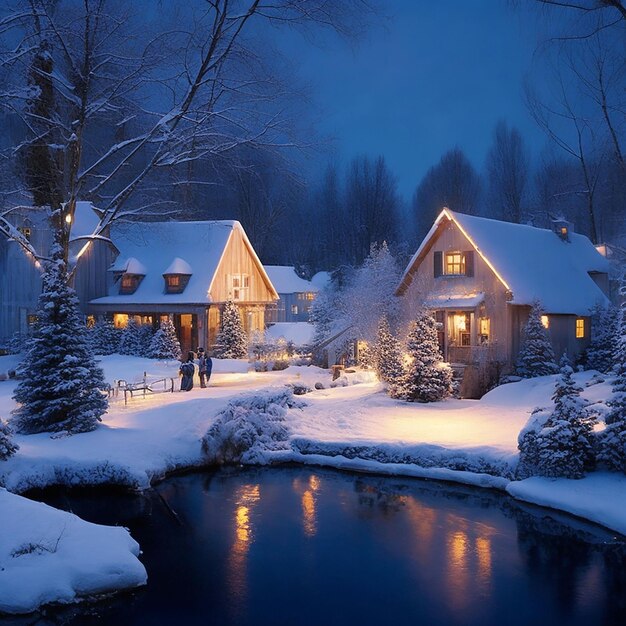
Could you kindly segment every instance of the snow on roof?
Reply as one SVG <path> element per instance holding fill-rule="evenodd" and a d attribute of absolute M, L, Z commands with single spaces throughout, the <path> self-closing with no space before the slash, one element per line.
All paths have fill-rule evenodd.
<path fill-rule="evenodd" d="M 485 294 L 481 292 L 482 293 L 458 294 L 432 295 L 425 301 L 425 306 L 429 308 L 452 308 L 456 309 L 463 308 L 474 308 L 483 302 Z"/>
<path fill-rule="evenodd" d="M 147 273 L 146 267 L 134 257 L 124 258 L 120 255 L 108 271 L 116 272 L 120 272 L 137 275 L 141 275 L 145 276 Z"/>
<path fill-rule="evenodd" d="M 331 273 L 324 271 L 320 271 L 315 274 L 311 279 L 311 283 L 315 286 L 320 290 L 324 289 L 331 281 Z"/>
<path fill-rule="evenodd" d="M 71 226 L 70 240 L 74 240 L 81 237 L 87 237 L 93 234 L 99 224 L 100 218 L 91 202 L 83 201 L 77 201 L 76 208 Z"/>
<path fill-rule="evenodd" d="M 266 337 L 277 340 L 282 338 L 288 342 L 292 342 L 297 347 L 311 344 L 315 329 L 314 325 L 308 322 L 283 322 L 276 323 L 268 327 L 265 332 Z"/>
<path fill-rule="evenodd" d="M 91 304 L 207 304 L 212 302 L 210 288 L 230 236 L 234 229 L 240 229 L 246 243 L 248 239 L 239 222 L 231 220 L 217 221 L 161 222 L 132 222 L 116 223 L 112 228 L 111 237 L 120 254 L 117 261 L 112 265 L 111 271 L 128 271 L 127 262 L 132 258 L 138 259 L 145 267 L 145 277 L 132 295 L 118 295 L 119 286 L 115 283 L 108 296 L 92 300 Z M 182 261 L 189 270 L 196 268 L 183 292 L 179 294 L 165 294 L 163 274 L 173 265 L 172 259 Z M 249 248 L 262 273 L 263 268 L 251 246 Z M 180 269 L 182 263 L 176 263 Z"/>
<path fill-rule="evenodd" d="M 189 275 L 193 274 L 191 266 L 184 260 L 179 257 L 176 257 L 163 273 L 164 275 L 173 274 Z"/>
<path fill-rule="evenodd" d="M 288 266 L 270 266 L 266 265 L 265 269 L 272 283 L 278 293 L 290 293 L 316 292 L 320 289 L 311 282 L 301 278 L 297 274 L 294 267 Z"/>
<path fill-rule="evenodd" d="M 606 273 L 609 267 L 607 260 L 599 254 L 587 237 L 576 233 L 569 232 L 569 242 L 564 241 L 551 230 L 463 214 L 444 209 L 411 260 L 403 276 L 399 290 L 406 284 L 414 264 L 425 249 L 443 218 L 455 223 L 474 247 L 477 252 L 491 268 L 506 288 L 512 292 L 511 304 L 528 305 L 538 298 L 545 312 L 552 313 L 586 315 L 595 304 L 608 302 L 607 298 L 588 273 Z"/>

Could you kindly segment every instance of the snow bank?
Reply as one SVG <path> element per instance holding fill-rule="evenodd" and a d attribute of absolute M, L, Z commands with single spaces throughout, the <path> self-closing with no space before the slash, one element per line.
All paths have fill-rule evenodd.
<path fill-rule="evenodd" d="M 0 489 L 0 513 L 2 529 L 0 533 L 0 613 L 29 613 L 41 606 L 52 602 L 69 603 L 86 597 L 144 585 L 147 581 L 146 569 L 138 559 L 139 547 L 125 528 L 104 526 L 85 522 L 76 516 L 24 498 Z"/>
<path fill-rule="evenodd" d="M 297 347 L 311 344 L 315 329 L 313 324 L 306 322 L 279 322 L 273 324 L 266 329 L 265 334 L 266 339 L 277 341 L 283 339 L 288 342 L 292 342 Z"/>
<path fill-rule="evenodd" d="M 594 472 L 581 479 L 555 479 L 536 477 L 509 483 L 506 489 L 509 494 L 519 500 L 564 511 L 600 524 L 626 536 L 626 475 L 603 472 Z"/>

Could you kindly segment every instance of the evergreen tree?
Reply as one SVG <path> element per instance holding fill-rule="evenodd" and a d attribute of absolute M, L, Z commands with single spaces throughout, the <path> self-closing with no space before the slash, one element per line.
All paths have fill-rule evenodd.
<path fill-rule="evenodd" d="M 604 463 L 612 470 L 626 472 L 626 318 L 626 301 L 619 310 L 615 326 L 615 342 L 614 357 L 616 377 L 613 384 L 613 395 L 609 403 L 611 409 L 605 418 L 606 428 L 599 436 L 598 460 Z M 619 293 L 622 297 L 626 295 L 626 284 L 623 277 Z"/>
<path fill-rule="evenodd" d="M 134 319 L 131 318 L 123 330 L 121 334 L 119 346 L 119 353 L 123 355 L 138 356 L 144 356 L 145 354 L 142 335 L 139 326 Z"/>
<path fill-rule="evenodd" d="M 372 359 L 375 370 L 380 380 L 389 383 L 397 383 L 402 379 L 403 375 L 402 352 L 400 344 L 396 337 L 392 334 L 387 316 L 383 315 L 380 319 L 377 332 L 376 341 L 372 350 Z"/>
<path fill-rule="evenodd" d="M 542 310 L 539 302 L 535 301 L 532 306 L 527 323 L 524 330 L 524 339 L 518 359 L 516 371 L 519 376 L 526 378 L 555 374 L 559 371 L 548 333 L 541 321 Z"/>
<path fill-rule="evenodd" d="M 614 355 L 614 343 L 617 331 L 618 310 L 613 306 L 606 307 L 599 305 L 593 308 L 591 317 L 592 325 L 592 329 L 591 344 L 586 352 L 586 365 L 587 369 L 594 369 L 604 373 L 609 372 L 612 368 L 614 363 L 613 359 Z"/>
<path fill-rule="evenodd" d="M 139 352 L 135 355 L 145 357 L 150 352 L 151 343 L 155 333 L 151 324 L 144 324 L 139 327 L 138 335 L 139 341 Z"/>
<path fill-rule="evenodd" d="M 238 306 L 232 301 L 227 301 L 222 312 L 221 327 L 216 340 L 216 346 L 214 351 L 217 358 L 228 358 L 237 359 L 246 358 L 248 351 L 248 339 L 243 328 Z"/>
<path fill-rule="evenodd" d="M 13 432 L 7 422 L 1 419 L 0 420 L 0 461 L 6 460 L 16 452 L 19 448 L 19 446 L 13 442 L 12 438 Z"/>
<path fill-rule="evenodd" d="M 37 311 L 38 321 L 24 361 L 19 368 L 21 379 L 14 393 L 14 399 L 20 404 L 13 412 L 16 429 L 22 433 L 57 432 L 78 433 L 94 430 L 107 408 L 108 401 L 101 391 L 105 386 L 103 372 L 96 364 L 88 345 L 85 325 L 82 321 L 75 292 L 68 285 L 68 275 L 61 246 L 55 241 L 43 275 L 43 285 Z"/>
<path fill-rule="evenodd" d="M 429 313 L 423 312 L 418 317 L 411 325 L 407 343 L 407 351 L 411 359 L 405 375 L 395 390 L 395 395 L 408 401 L 429 402 L 439 401 L 445 398 L 451 393 L 452 385 L 452 371 L 448 364 L 444 362 L 439 348 L 436 323 L 433 317 Z"/>
<path fill-rule="evenodd" d="M 534 426 L 525 430 L 520 437 L 519 445 L 520 453 L 520 467 L 523 474 L 538 475 L 554 477 L 581 478 L 593 462 L 593 426 L 596 419 L 587 407 L 587 402 L 579 396 L 583 389 L 576 385 L 572 377 L 573 371 L 565 354 L 561 361 L 560 375 L 557 380 L 554 394 L 552 398 L 554 402 L 554 410 L 548 414 L 536 413 L 534 419 Z"/>
<path fill-rule="evenodd" d="M 93 353 L 99 355 L 108 355 L 116 353 L 119 348 L 121 331 L 115 327 L 112 321 L 108 319 L 103 319 L 96 322 L 89 332 L 90 338 L 90 346 Z"/>
<path fill-rule="evenodd" d="M 179 359 L 181 355 L 181 348 L 178 340 L 173 322 L 169 318 L 160 323 L 160 327 L 153 336 L 147 355 L 149 358 L 162 359 Z"/>
<path fill-rule="evenodd" d="M 314 326 L 313 344 L 316 345 L 329 338 L 331 334 L 333 326 L 337 313 L 335 302 L 336 297 L 334 291 L 331 287 L 327 287 L 319 292 L 312 303 L 309 312 L 309 320 Z"/>

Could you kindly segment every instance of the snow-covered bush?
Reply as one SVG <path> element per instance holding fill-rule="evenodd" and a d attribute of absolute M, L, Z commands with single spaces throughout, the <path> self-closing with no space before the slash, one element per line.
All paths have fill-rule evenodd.
<path fill-rule="evenodd" d="M 606 465 L 612 470 L 626 472 L 626 321 L 625 317 L 626 311 L 626 305 L 622 305 L 617 316 L 616 324 L 615 345 L 613 358 L 615 363 L 616 378 L 613 384 L 613 396 L 609 402 L 610 410 L 605 419 L 606 429 L 599 434 L 598 461 Z M 620 290 L 622 296 L 626 295 L 626 285 L 623 278 Z"/>
<path fill-rule="evenodd" d="M 5 461 L 19 449 L 18 445 L 14 443 L 12 436 L 13 436 L 13 432 L 7 422 L 1 419 L 0 420 L 0 461 Z"/>
<path fill-rule="evenodd" d="M 587 369 L 594 369 L 604 373 L 609 372 L 613 366 L 614 348 L 617 330 L 618 311 L 615 306 L 606 307 L 599 305 L 592 309 L 591 324 L 591 345 L 586 349 L 585 360 L 585 365 Z"/>
<path fill-rule="evenodd" d="M 561 362 L 560 376 L 557 380 L 553 398 L 555 408 L 551 411 L 544 409 L 534 411 L 528 424 L 522 431 L 518 439 L 520 454 L 519 473 L 521 477 L 536 475 L 554 477 L 581 478 L 586 470 L 592 466 L 594 458 L 594 439 L 593 428 L 595 417 L 588 407 L 588 403 L 580 396 L 582 389 L 576 385 L 572 377 L 573 371 L 565 355 Z"/>
<path fill-rule="evenodd" d="M 91 350 L 94 354 L 101 355 L 110 355 L 118 352 L 121 335 L 120 329 L 116 328 L 111 320 L 107 319 L 103 319 L 96 322 L 92 328 L 88 331 Z"/>
<path fill-rule="evenodd" d="M 286 388 L 282 390 L 270 390 L 251 396 L 246 396 L 230 401 L 226 408 L 218 414 L 216 421 L 210 427 L 202 440 L 202 450 L 211 463 L 242 463 L 263 464 L 267 462 L 265 452 L 288 449 L 289 431 L 285 423 L 286 412 L 287 408 L 298 408 L 305 405 L 294 398 L 292 389 Z"/>
<path fill-rule="evenodd" d="M 248 353 L 248 339 L 244 331 L 238 306 L 233 301 L 229 301 L 225 304 L 222 314 L 220 330 L 216 339 L 216 345 L 214 349 L 214 353 L 217 358 L 241 359 L 246 357 Z"/>
<path fill-rule="evenodd" d="M 543 325 L 541 320 L 542 310 L 539 302 L 535 301 L 532 305 L 524 331 L 524 338 L 517 361 L 516 374 L 524 378 L 530 378 L 552 374 L 556 374 L 559 370 L 547 330 Z"/>
<path fill-rule="evenodd" d="M 14 392 L 14 398 L 20 405 L 13 411 L 15 427 L 21 433 L 56 432 L 78 433 L 94 430 L 108 406 L 108 399 L 101 391 L 105 386 L 103 371 L 97 365 L 88 345 L 87 332 L 78 307 L 78 300 L 74 291 L 67 284 L 68 274 L 61 247 L 56 244 L 52 247 L 51 260 L 47 262 L 43 276 L 43 284 L 37 310 L 38 322 L 25 359 L 20 367 L 19 374 L 21 379 Z"/>
<path fill-rule="evenodd" d="M 148 358 L 163 359 L 179 359 L 181 355 L 181 348 L 178 340 L 173 322 L 169 318 L 160 322 L 160 327 L 156 332 L 152 338 L 147 354 Z"/>
<path fill-rule="evenodd" d="M 404 374 L 402 358 L 402 351 L 399 340 L 392 334 L 387 316 L 384 314 L 380 319 L 378 326 L 376 338 L 372 351 L 372 363 L 377 374 L 380 380 L 386 382 L 394 382 L 400 380 Z"/>
<path fill-rule="evenodd" d="M 140 350 L 137 356 L 145 357 L 148 353 L 150 349 L 151 343 L 154 336 L 155 332 L 151 324 L 144 324 L 139 327 L 138 337 L 139 339 Z"/>
<path fill-rule="evenodd" d="M 426 312 L 421 312 L 415 321 L 411 323 L 407 343 L 407 351 L 410 361 L 405 373 L 400 380 L 391 382 L 390 389 L 392 396 L 401 398 L 408 401 L 427 402 L 439 401 L 449 396 L 452 390 L 452 371 L 449 365 L 444 362 L 439 348 L 436 323 L 432 315 Z"/>

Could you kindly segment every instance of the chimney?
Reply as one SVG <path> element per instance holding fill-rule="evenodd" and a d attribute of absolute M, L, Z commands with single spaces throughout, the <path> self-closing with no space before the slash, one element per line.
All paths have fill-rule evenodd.
<path fill-rule="evenodd" d="M 571 241 L 569 236 L 572 229 L 572 224 L 563 218 L 552 220 L 552 229 L 563 241 L 567 242 Z"/>

